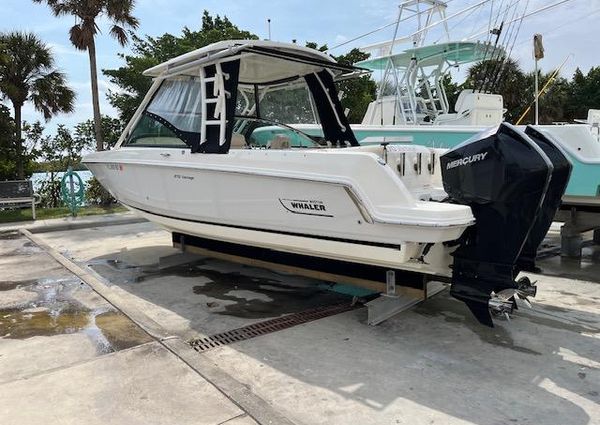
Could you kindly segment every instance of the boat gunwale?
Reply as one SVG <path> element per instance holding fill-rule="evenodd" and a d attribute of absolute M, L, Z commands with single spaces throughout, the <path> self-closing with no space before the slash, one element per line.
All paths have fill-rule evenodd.
<path fill-rule="evenodd" d="M 387 219 L 377 214 L 373 214 L 363 200 L 363 199 L 353 186 L 352 182 L 336 180 L 330 180 L 322 177 L 294 175 L 282 173 L 277 170 L 273 172 L 265 172 L 258 168 L 248 169 L 222 169 L 223 165 L 219 165 L 207 166 L 203 164 L 167 163 L 160 160 L 124 160 L 120 158 L 112 161 L 102 160 L 95 160 L 92 158 L 87 158 L 82 162 L 86 163 L 103 164 L 126 164 L 140 166 L 155 167 L 155 166 L 197 170 L 233 174 L 250 175 L 264 177 L 274 177 L 309 182 L 314 183 L 314 182 L 339 186 L 345 189 L 356 206 L 361 216 L 369 223 L 373 223 L 389 225 L 397 225 L 418 228 L 427 228 L 450 229 L 463 227 L 465 228 L 475 224 L 475 220 L 472 215 L 468 220 L 458 221 L 455 219 L 448 224 L 439 224 L 439 220 L 429 223 L 417 222 L 419 221 L 393 220 Z M 358 154 L 364 154 L 375 157 L 378 155 L 367 152 L 361 152 Z M 414 200 L 417 204 L 424 201 L 420 201 Z M 368 214 L 369 221 L 365 215 Z"/>

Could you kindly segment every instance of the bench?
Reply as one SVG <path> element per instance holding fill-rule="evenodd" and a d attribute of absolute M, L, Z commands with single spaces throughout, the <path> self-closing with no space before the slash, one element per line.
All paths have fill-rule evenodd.
<path fill-rule="evenodd" d="M 31 204 L 33 221 L 36 219 L 35 205 L 39 202 L 39 195 L 33 192 L 33 188 L 32 181 L 28 180 L 18 180 L 14 181 L 0 181 L 0 208 L 7 206 L 14 206 L 18 207 L 23 205 L 27 205 Z"/>

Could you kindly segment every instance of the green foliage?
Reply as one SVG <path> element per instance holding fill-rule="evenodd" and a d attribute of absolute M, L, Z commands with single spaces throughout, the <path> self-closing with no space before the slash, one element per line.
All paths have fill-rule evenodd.
<path fill-rule="evenodd" d="M 16 174 L 16 160 L 14 148 L 14 122 L 7 107 L 0 103 L 0 180 L 4 180 L 13 179 Z"/>
<path fill-rule="evenodd" d="M 121 120 L 104 115 L 101 119 L 102 130 L 105 146 L 105 147 L 110 149 L 115 145 L 124 129 L 123 123 Z M 93 146 L 95 143 L 95 136 L 94 121 L 90 119 L 76 125 L 74 130 L 75 136 L 78 140 L 85 141 L 85 146 Z"/>
<path fill-rule="evenodd" d="M 25 133 L 29 141 L 35 145 L 38 153 L 46 162 L 48 170 L 51 174 L 65 170 L 70 166 L 75 166 L 80 163 L 83 150 L 93 146 L 93 138 L 85 137 L 80 136 L 76 131 L 74 135 L 65 125 L 58 125 L 57 130 L 55 135 L 51 137 L 43 134 L 44 129 L 38 121 L 32 125 L 25 128 Z"/>
<path fill-rule="evenodd" d="M 6 58 L 0 65 L 0 93 L 11 101 L 14 107 L 21 107 L 25 102 L 30 101 L 38 111 L 42 113 L 46 120 L 61 112 L 73 112 L 73 102 L 76 94 L 66 85 L 66 76 L 55 68 L 55 61 L 50 48 L 33 33 L 15 32 L 9 33 L 0 33 L 0 42 L 4 47 L 6 54 Z"/>
<path fill-rule="evenodd" d="M 468 76 L 462 88 L 486 91 L 500 94 L 503 96 L 504 106 L 507 110 L 505 117 L 507 121 L 512 122 L 516 121 L 533 96 L 533 88 L 528 82 L 525 75 L 516 61 L 509 59 L 503 64 L 502 61 L 493 59 L 481 62 L 472 66 L 469 70 Z"/>
<path fill-rule="evenodd" d="M 463 86 L 453 81 L 450 73 L 446 73 L 442 79 L 441 83 L 445 90 L 448 101 L 449 106 L 452 111 L 455 105 Z"/>
<path fill-rule="evenodd" d="M 590 68 L 586 76 L 578 67 L 573 76 L 572 82 L 568 87 L 566 107 L 566 113 L 565 114 L 568 119 L 587 118 L 588 109 L 600 109 L 600 66 Z"/>
<path fill-rule="evenodd" d="M 343 92 L 343 96 L 341 102 L 343 107 L 349 109 L 348 119 L 350 123 L 361 123 L 368 106 L 376 97 L 377 85 L 373 79 L 368 75 L 362 77 L 338 82 L 337 85 L 338 91 Z M 342 64 L 351 65 L 357 62 L 368 59 L 370 54 L 362 52 L 355 48 L 346 54 L 336 57 L 336 60 Z"/>
<path fill-rule="evenodd" d="M 213 17 L 205 10 L 202 20 L 202 28 L 197 32 L 184 27 L 180 36 L 176 36 L 167 33 L 157 37 L 146 36 L 142 38 L 131 33 L 133 55 L 119 55 L 125 60 L 125 65 L 117 69 L 107 69 L 102 71 L 110 81 L 121 89 L 117 92 L 109 91 L 108 97 L 112 106 L 119 110 L 121 119 L 124 123 L 129 121 L 150 87 L 152 82 L 151 78 L 142 75 L 143 71 L 177 56 L 219 41 L 231 39 L 258 39 L 258 37 L 250 32 L 241 30 L 229 21 L 227 17 Z"/>
<path fill-rule="evenodd" d="M 326 52 L 328 49 L 327 43 L 318 47 L 318 43 L 314 42 L 306 42 L 305 45 L 305 47 L 310 48 L 316 50 L 318 50 L 322 52 Z"/>
<path fill-rule="evenodd" d="M 105 189 L 95 177 L 92 177 L 86 184 L 86 190 L 85 194 L 88 205 L 93 205 L 108 206 L 116 204 L 117 200 Z"/>
<path fill-rule="evenodd" d="M 30 208 L 22 208 L 18 209 L 12 209 L 0 211 L 0 223 L 6 223 L 32 220 L 32 213 Z M 88 206 L 81 208 L 78 212 L 78 216 L 86 216 L 104 214 L 120 213 L 128 211 L 125 208 L 119 205 L 113 205 L 109 207 Z M 41 208 L 36 210 L 36 215 L 38 220 L 52 219 L 66 217 L 71 215 L 70 210 L 66 207 L 60 207 L 56 208 Z"/>
<path fill-rule="evenodd" d="M 14 121 L 10 115 L 8 108 L 0 103 L 0 180 L 12 180 L 17 179 L 17 155 L 14 140 Z M 34 171 L 36 165 L 35 160 L 38 156 L 38 152 L 35 148 L 35 143 L 27 139 L 22 144 L 22 151 L 21 155 L 24 173 L 24 178 L 29 178 Z"/>
<path fill-rule="evenodd" d="M 77 133 L 73 134 L 65 125 L 59 125 L 54 136 L 45 135 L 43 126 L 38 122 L 31 124 L 25 124 L 24 128 L 24 132 L 28 145 L 30 145 L 37 155 L 45 160 L 45 169 L 48 173 L 48 178 L 42 182 L 38 192 L 41 197 L 41 206 L 51 208 L 62 205 L 60 193 L 60 185 L 61 181 L 57 173 L 64 171 L 70 166 L 76 166 L 80 163 L 82 151 L 93 146 L 93 140 L 85 137 L 80 137 Z"/>
<path fill-rule="evenodd" d="M 49 178 L 41 182 L 40 187 L 37 192 L 40 196 L 40 206 L 43 208 L 54 208 L 62 206 L 62 202 L 60 192 L 61 183 L 61 179 L 55 174 L 51 174 Z"/>
<path fill-rule="evenodd" d="M 128 39 L 126 30 L 127 28 L 136 29 L 139 25 L 138 19 L 132 16 L 135 0 L 32 0 L 36 3 L 47 3 L 56 17 L 69 16 L 73 16 L 77 18 L 74 25 L 69 29 L 70 40 L 75 47 L 80 50 L 87 50 L 94 42 L 94 38 L 99 29 L 98 24 L 98 18 L 103 15 L 109 22 L 111 26 L 109 31 L 110 35 L 118 41 L 122 46 L 126 45 Z"/>
<path fill-rule="evenodd" d="M 16 166 L 14 178 L 24 179 L 26 175 L 25 167 L 28 161 L 27 152 L 23 147 L 21 119 L 21 112 L 23 105 L 27 102 L 31 102 L 36 110 L 42 113 L 46 120 L 61 112 L 72 112 L 75 96 L 74 91 L 67 86 L 65 75 L 56 69 L 51 49 L 32 33 L 11 32 L 9 33 L 0 33 L 0 42 L 3 52 L 0 64 L 0 97 L 11 100 L 14 112 L 14 136 L 12 140 L 14 159 Z"/>
<path fill-rule="evenodd" d="M 69 38 L 75 49 L 88 51 L 90 62 L 93 112 L 94 116 L 96 149 L 102 151 L 105 147 L 103 138 L 97 79 L 96 52 L 95 37 L 100 28 L 99 23 L 109 22 L 110 28 L 109 33 L 123 47 L 129 42 L 128 30 L 136 30 L 139 25 L 138 19 L 132 15 L 136 0 L 32 0 L 36 3 L 47 3 L 56 17 L 71 16 L 75 17 L 75 23 L 69 30 Z"/>
<path fill-rule="evenodd" d="M 503 65 L 496 61 L 487 61 L 476 64 L 470 68 L 466 81 L 462 84 L 455 84 L 448 74 L 443 80 L 451 108 L 453 108 L 457 97 L 462 89 L 480 89 L 495 93 L 502 94 L 504 101 L 504 106 L 507 110 L 505 117 L 508 122 L 516 122 L 530 105 L 531 107 L 521 123 L 525 124 L 534 122 L 534 110 L 533 109 L 535 72 L 524 73 L 517 62 L 510 59 Z M 591 68 L 586 76 L 578 68 L 571 81 L 557 75 L 539 99 L 540 123 L 546 123 L 571 121 L 577 118 L 586 118 L 588 109 L 595 108 L 600 108 L 600 67 Z M 539 85 L 540 91 L 553 75 L 554 71 L 546 73 L 538 71 Z M 499 77 L 494 79 L 493 75 L 498 70 L 502 71 Z"/>

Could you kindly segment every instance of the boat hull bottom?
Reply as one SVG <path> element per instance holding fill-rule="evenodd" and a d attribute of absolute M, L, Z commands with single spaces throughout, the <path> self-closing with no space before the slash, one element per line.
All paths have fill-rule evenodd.
<path fill-rule="evenodd" d="M 281 251 L 260 247 L 228 242 L 176 232 L 172 232 L 172 238 L 173 246 L 185 252 L 190 252 L 281 272 L 289 273 L 336 283 L 342 283 L 366 288 L 379 293 L 390 293 L 390 287 L 399 287 L 399 292 L 408 293 L 426 298 L 427 285 L 428 281 L 450 282 L 450 278 L 399 269 L 314 256 Z M 390 282 L 390 276 L 394 279 Z"/>

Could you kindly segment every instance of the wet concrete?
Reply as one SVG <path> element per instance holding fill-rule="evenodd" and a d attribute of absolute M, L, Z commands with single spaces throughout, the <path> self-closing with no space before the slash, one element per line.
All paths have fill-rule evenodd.
<path fill-rule="evenodd" d="M 16 234 L 2 234 L 0 240 L 0 359 L 0 423 L 5 424 L 151 424 L 168 423 L 205 425 L 232 424 L 257 425 L 236 405 L 132 321 L 35 245 Z"/>
<path fill-rule="evenodd" d="M 583 235 L 587 238 L 583 242 L 582 257 L 578 258 L 564 257 L 560 255 L 560 236 L 556 234 L 550 234 L 546 239 L 540 248 L 541 253 L 538 257 L 537 264 L 541 269 L 541 275 L 555 276 L 573 279 L 578 279 L 600 283 L 600 246 L 594 244 L 591 238 L 593 233 L 589 232 Z"/>
<path fill-rule="evenodd" d="M 107 341 L 110 348 L 117 351 L 137 346 L 153 340 L 134 323 L 120 312 L 114 311 L 106 311 L 98 314 L 94 318 L 96 327 Z"/>
<path fill-rule="evenodd" d="M 446 292 L 375 327 L 366 326 L 366 310 L 360 309 L 194 355 L 242 383 L 243 391 L 253 391 L 283 414 L 298 423 L 323 424 L 403 424 L 496 425 L 508 423 L 551 425 L 559 424 L 582 425 L 600 423 L 600 364 L 597 359 L 600 336 L 600 312 L 595 302 L 600 296 L 600 287 L 597 283 L 528 274 L 533 280 L 538 279 L 538 295 L 532 311 L 523 307 L 508 321 L 497 320 L 494 329 L 484 328 L 475 321 L 465 305 L 453 299 Z M 263 320 L 260 316 L 295 309 L 294 300 L 284 298 L 286 293 L 318 301 L 324 294 L 319 282 L 208 259 L 187 266 L 159 269 L 157 257 L 174 254 L 168 233 L 149 224 L 45 234 L 44 240 L 81 264 L 91 264 L 98 274 L 112 283 L 110 290 L 133 309 L 141 311 L 171 334 L 184 340 L 195 333 L 211 334 Z M 268 305 L 270 312 L 254 312 L 248 305 Z M 241 316 L 235 310 L 237 305 L 245 311 Z"/>
<path fill-rule="evenodd" d="M 139 265 L 129 263 L 118 254 L 112 254 L 107 257 L 96 258 L 86 262 L 90 267 L 109 281 L 111 285 L 118 285 L 133 293 L 141 293 L 146 286 L 167 285 L 167 281 L 180 278 L 193 283 L 187 290 L 185 297 L 202 296 L 203 306 L 209 313 L 245 319 L 264 319 L 303 311 L 320 306 L 327 306 L 351 301 L 351 296 L 333 291 L 329 283 L 281 275 L 242 265 L 235 265 L 231 271 L 222 270 L 223 262 L 208 258 L 201 259 L 190 263 L 161 268 L 159 263 Z"/>
<path fill-rule="evenodd" d="M 9 339 L 26 339 L 36 337 L 48 337 L 56 335 L 80 333 L 91 340 L 99 355 L 150 342 L 151 338 L 136 325 L 94 293 L 91 289 L 74 276 L 66 272 L 53 263 L 52 266 L 38 271 L 36 278 L 20 280 L 0 280 L 0 338 Z M 23 276 L 22 263 L 45 265 L 54 261 L 48 261 L 47 255 L 30 241 L 14 233 L 0 235 L 1 259 L 4 278 Z M 32 268 L 29 273 L 35 277 L 36 270 Z M 84 303 L 79 300 L 89 301 Z"/>
<path fill-rule="evenodd" d="M 537 351 L 517 344 L 505 327 L 499 326 L 492 328 L 483 326 L 472 317 L 465 313 L 465 307 L 463 303 L 457 300 L 451 299 L 449 303 L 447 297 L 434 297 L 427 302 L 415 307 L 414 313 L 429 317 L 437 317 L 441 318 L 447 323 L 463 326 L 470 330 L 483 342 L 507 349 L 522 353 L 534 355 L 542 355 Z M 505 321 L 505 318 L 497 317 L 495 321 Z"/>

